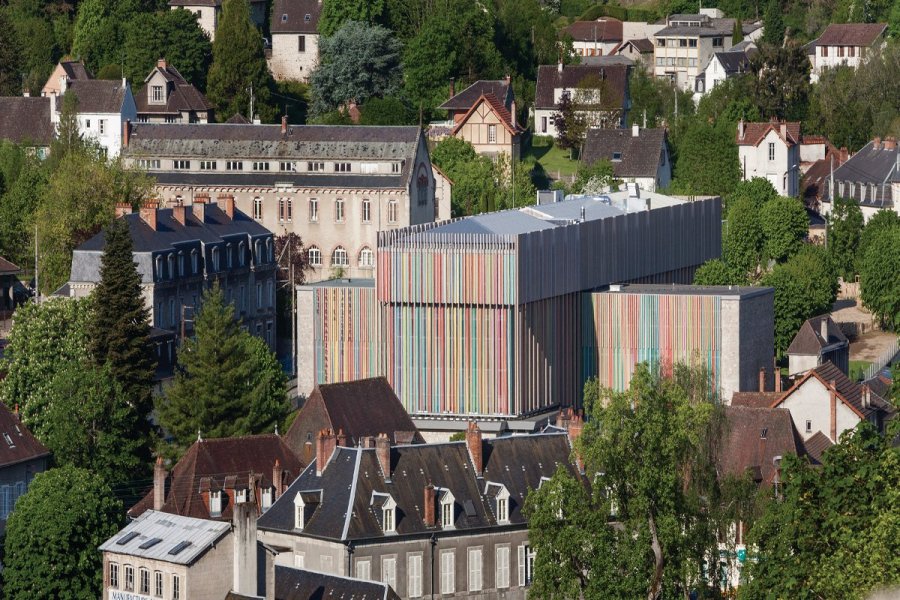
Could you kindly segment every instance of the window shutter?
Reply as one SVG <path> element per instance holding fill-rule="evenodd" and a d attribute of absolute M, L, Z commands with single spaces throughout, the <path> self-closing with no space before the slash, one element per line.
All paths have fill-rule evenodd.
<path fill-rule="evenodd" d="M 524 587 L 526 583 L 525 579 L 526 573 L 525 562 L 526 558 L 525 547 L 524 545 L 518 545 L 518 578 L 520 587 Z"/>

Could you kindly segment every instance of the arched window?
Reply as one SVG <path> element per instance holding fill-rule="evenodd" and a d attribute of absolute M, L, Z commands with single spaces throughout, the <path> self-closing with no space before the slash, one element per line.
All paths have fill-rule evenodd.
<path fill-rule="evenodd" d="M 184 277 L 185 273 L 184 255 L 182 251 L 178 251 L 178 273 L 180 277 Z"/>
<path fill-rule="evenodd" d="M 169 275 L 169 279 L 174 279 L 175 275 L 175 257 L 173 253 L 169 253 L 167 262 L 168 262 Z"/>
<path fill-rule="evenodd" d="M 342 246 L 339 246 L 334 249 L 332 257 L 332 266 L 337 266 L 341 267 L 349 265 L 348 255 L 346 251 Z"/>
<path fill-rule="evenodd" d="M 274 262 L 274 255 L 273 240 L 270 236 L 266 242 L 268 262 Z"/>
<path fill-rule="evenodd" d="M 218 247 L 214 247 L 212 250 L 212 268 L 214 272 L 218 272 L 220 269 L 220 253 Z"/>
<path fill-rule="evenodd" d="M 369 268 L 374 267 L 374 253 L 369 247 L 365 247 L 360 251 L 359 256 L 358 263 L 360 267 Z"/>
<path fill-rule="evenodd" d="M 198 269 L 199 266 L 198 253 L 196 249 L 191 250 L 191 260 L 192 274 L 196 274 L 199 272 Z"/>
<path fill-rule="evenodd" d="M 258 220 L 262 220 L 262 198 L 256 197 L 253 201 L 253 215 L 254 219 Z"/>
<path fill-rule="evenodd" d="M 391 224 L 397 222 L 398 212 L 398 204 L 396 200 L 393 199 L 389 201 L 388 208 L 388 220 Z"/>
<path fill-rule="evenodd" d="M 241 241 L 238 246 L 238 262 L 241 267 L 245 265 L 245 257 L 246 249 L 245 242 Z"/>
<path fill-rule="evenodd" d="M 157 280 L 161 280 L 164 278 L 163 267 L 162 257 L 158 255 L 155 259 L 156 271 L 156 276 Z"/>
<path fill-rule="evenodd" d="M 233 245 L 230 243 L 226 243 L 226 264 L 228 269 L 232 268 L 233 264 Z"/>
<path fill-rule="evenodd" d="M 322 265 L 322 257 L 321 250 L 315 246 L 310 246 L 307 251 L 307 255 L 308 261 L 311 266 L 317 267 Z"/>

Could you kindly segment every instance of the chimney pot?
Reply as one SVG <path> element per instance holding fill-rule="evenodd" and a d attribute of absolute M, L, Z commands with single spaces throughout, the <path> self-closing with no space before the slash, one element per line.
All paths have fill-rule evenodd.
<path fill-rule="evenodd" d="M 152 200 L 144 202 L 140 208 L 139 214 L 141 218 L 152 230 L 157 231 L 157 218 L 158 202 Z"/>
<path fill-rule="evenodd" d="M 773 360 L 773 370 L 774 380 L 775 392 L 779 393 L 782 392 L 782 383 L 781 372 L 777 365 L 777 361 Z"/>
<path fill-rule="evenodd" d="M 165 58 L 159 58 L 157 62 L 157 67 L 164 70 L 167 68 L 167 62 Z"/>
<path fill-rule="evenodd" d="M 514 98 L 511 103 L 511 110 L 510 108 L 511 116 L 511 124 L 514 131 L 517 127 L 517 116 L 516 103 Z"/>
<path fill-rule="evenodd" d="M 347 437 L 344 433 L 342 429 L 339 429 L 336 438 L 337 445 L 341 447 L 347 447 Z"/>
<path fill-rule="evenodd" d="M 274 500 L 280 497 L 282 493 L 282 481 L 283 471 L 281 467 L 279 459 L 276 458 L 274 463 L 272 475 L 273 491 L 273 500 Z"/>
<path fill-rule="evenodd" d="M 233 194 L 219 194 L 217 198 L 217 204 L 219 207 L 226 215 L 229 219 L 233 220 L 234 216 L 235 200 Z"/>
<path fill-rule="evenodd" d="M 172 216 L 180 225 L 185 226 L 186 212 L 184 205 L 175 205 L 172 209 Z"/>
<path fill-rule="evenodd" d="M 632 136 L 635 137 L 639 137 L 639 133 L 640 129 L 639 125 L 633 123 L 632 128 Z"/>
<path fill-rule="evenodd" d="M 433 485 L 430 483 L 424 488 L 423 501 L 423 521 L 426 527 L 434 527 L 436 523 L 435 515 L 436 511 L 436 491 Z"/>
<path fill-rule="evenodd" d="M 129 203 L 119 202 L 115 204 L 115 217 L 118 218 L 132 213 L 132 207 Z"/>
<path fill-rule="evenodd" d="M 739 121 L 738 128 L 738 133 L 739 139 L 743 140 L 745 136 L 745 124 L 743 119 L 742 117 Z"/>
<path fill-rule="evenodd" d="M 482 477 L 483 473 L 483 458 L 482 433 L 475 421 L 469 421 L 466 432 L 465 437 L 466 442 L 470 457 L 477 477 Z"/>
<path fill-rule="evenodd" d="M 881 149 L 881 144 L 882 140 L 881 137 L 877 136 L 875 138 L 874 136 L 873 146 L 875 150 L 877 150 Z"/>
<path fill-rule="evenodd" d="M 316 470 L 317 476 L 320 476 L 324 471 L 328 463 L 336 448 L 336 438 L 334 432 L 329 429 L 322 429 L 317 436 L 316 461 Z"/>
<path fill-rule="evenodd" d="M 195 197 L 191 207 L 193 214 L 196 219 L 202 223 L 205 223 L 205 211 L 206 203 L 208 198 L 203 197 L 199 195 Z"/>
<path fill-rule="evenodd" d="M 159 456 L 155 463 L 154 470 L 153 509 L 156 511 L 161 511 L 165 503 L 165 484 L 167 473 L 161 456 Z"/>
<path fill-rule="evenodd" d="M 574 449 L 576 441 L 582 433 L 584 425 L 583 419 L 580 414 L 574 414 L 570 420 L 567 427 L 567 433 L 571 444 Z M 576 464 L 580 472 L 584 473 L 585 469 L 582 458 L 576 450 Z"/>
<path fill-rule="evenodd" d="M 564 67 L 562 59 L 560 57 L 560 60 L 558 62 L 558 73 L 561 74 L 563 73 L 563 69 Z"/>
<path fill-rule="evenodd" d="M 897 142 L 895 137 L 885 137 L 883 144 L 884 149 L 889 150 L 897 150 Z"/>
<path fill-rule="evenodd" d="M 385 481 L 391 481 L 391 446 L 389 437 L 384 433 L 380 433 L 375 440 L 375 448 L 378 461 Z"/>
<path fill-rule="evenodd" d="M 281 134 L 284 135 L 287 133 L 288 119 L 287 115 L 283 115 L 281 119 Z"/>
<path fill-rule="evenodd" d="M 786 141 L 787 141 L 787 126 L 786 122 L 782 121 L 780 124 L 780 133 L 782 138 Z"/>

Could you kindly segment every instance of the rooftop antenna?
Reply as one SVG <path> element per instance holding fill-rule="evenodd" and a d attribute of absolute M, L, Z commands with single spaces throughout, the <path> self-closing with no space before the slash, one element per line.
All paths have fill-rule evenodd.
<path fill-rule="evenodd" d="M 254 100 L 253 83 L 251 80 L 249 89 L 250 97 L 250 112 L 249 119 L 252 123 L 254 120 Z"/>

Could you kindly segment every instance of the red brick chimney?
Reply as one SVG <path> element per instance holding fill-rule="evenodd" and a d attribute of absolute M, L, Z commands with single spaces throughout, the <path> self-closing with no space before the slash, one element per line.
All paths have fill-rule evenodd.
<path fill-rule="evenodd" d="M 316 443 L 317 443 L 316 454 L 316 473 L 318 477 L 324 472 L 325 468 L 336 448 L 336 437 L 333 431 L 329 429 L 323 429 L 318 433 Z"/>
<path fill-rule="evenodd" d="M 276 458 L 273 468 L 272 475 L 272 480 L 274 491 L 273 501 L 282 495 L 282 481 L 283 471 L 281 467 L 279 459 Z"/>
<path fill-rule="evenodd" d="M 234 219 L 234 212 L 235 202 L 233 194 L 219 194 L 217 198 L 217 204 L 221 210 L 225 213 L 228 218 L 232 220 Z"/>
<path fill-rule="evenodd" d="M 118 202 L 115 206 L 115 217 L 118 218 L 132 213 L 132 208 L 131 204 L 122 202 Z"/>
<path fill-rule="evenodd" d="M 885 138 L 883 143 L 884 149 L 889 150 L 895 150 L 897 147 L 897 141 L 895 137 L 890 136 Z"/>
<path fill-rule="evenodd" d="M 158 201 L 150 200 L 145 202 L 140 206 L 139 216 L 152 230 L 157 231 L 157 219 Z"/>
<path fill-rule="evenodd" d="M 465 435 L 467 447 L 473 466 L 476 476 L 480 478 L 483 474 L 483 458 L 482 433 L 475 421 L 469 421 Z"/>
<path fill-rule="evenodd" d="M 132 125 L 130 119 L 126 119 L 126 120 L 123 124 L 123 148 L 127 148 L 129 145 L 131 130 Z"/>
<path fill-rule="evenodd" d="M 160 511 L 165 503 L 165 484 L 167 473 L 161 456 L 159 456 L 156 461 L 154 468 L 153 510 Z"/>
<path fill-rule="evenodd" d="M 875 136 L 873 142 L 873 149 L 877 150 L 881 149 L 881 145 L 882 140 L 880 136 Z"/>
<path fill-rule="evenodd" d="M 568 424 L 567 431 L 570 443 L 574 449 L 576 441 L 579 438 L 583 431 L 584 424 L 582 416 L 574 413 Z M 581 455 L 576 450 L 576 463 L 579 469 L 579 471 L 583 473 L 585 469 Z"/>
<path fill-rule="evenodd" d="M 782 383 L 781 370 L 778 368 L 777 361 L 774 361 L 773 369 L 774 379 L 774 391 L 778 393 L 782 393 Z"/>
<path fill-rule="evenodd" d="M 433 485 L 430 483 L 424 488 L 423 507 L 423 520 L 426 527 L 434 527 L 436 523 L 435 515 L 436 511 L 436 491 Z"/>
<path fill-rule="evenodd" d="M 766 391 L 766 371 L 765 367 L 760 367 L 758 378 L 758 391 L 762 393 Z"/>
<path fill-rule="evenodd" d="M 378 461 L 385 481 L 387 482 L 391 481 L 391 446 L 389 437 L 384 433 L 380 433 L 375 440 L 375 448 Z"/>
<path fill-rule="evenodd" d="M 159 58 L 157 62 L 157 67 L 164 70 L 167 68 L 167 62 L 165 58 Z"/>
<path fill-rule="evenodd" d="M 831 439 L 833 443 L 837 443 L 837 405 L 836 382 L 835 380 L 831 380 L 829 385 L 830 391 L 830 427 Z"/>
<path fill-rule="evenodd" d="M 288 123 L 288 119 L 287 115 L 283 115 L 281 119 L 281 134 L 284 135 L 287 133 Z"/>
<path fill-rule="evenodd" d="M 205 212 L 206 204 L 208 201 L 208 196 L 201 195 L 197 195 L 194 199 L 191 207 L 194 215 L 196 219 L 202 223 L 205 223 Z"/>
<path fill-rule="evenodd" d="M 172 215 L 175 220 L 184 227 L 186 218 L 185 211 L 185 207 L 181 204 L 173 206 L 172 211 Z"/>
<path fill-rule="evenodd" d="M 337 445 L 343 447 L 347 447 L 347 441 L 348 439 L 346 434 L 339 428 L 336 438 L 337 438 Z"/>
<path fill-rule="evenodd" d="M 561 408 L 558 414 L 556 422 L 556 426 L 567 431 L 568 429 L 568 425 L 572 417 L 573 413 L 572 408 Z"/>

